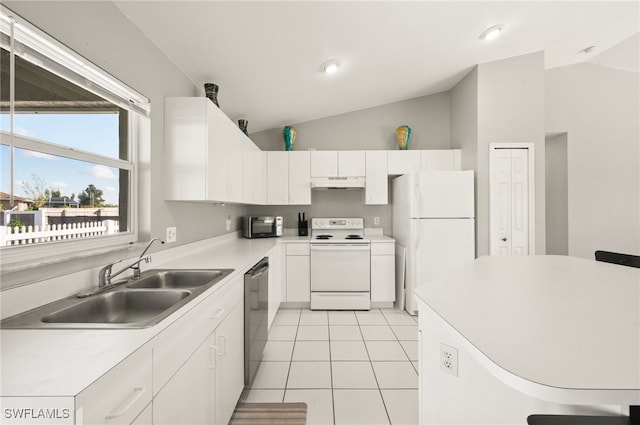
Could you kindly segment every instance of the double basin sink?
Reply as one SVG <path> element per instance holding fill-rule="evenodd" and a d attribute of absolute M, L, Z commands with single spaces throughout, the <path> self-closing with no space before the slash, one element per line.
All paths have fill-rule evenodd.
<path fill-rule="evenodd" d="M 156 269 L 142 273 L 141 277 L 134 280 L 127 280 L 113 284 L 113 289 L 84 298 L 69 297 L 3 320 L 0 324 L 1 328 L 43 329 L 114 328 L 146 328 L 156 324 L 229 275 L 234 269 L 194 269 L 177 270 Z"/>

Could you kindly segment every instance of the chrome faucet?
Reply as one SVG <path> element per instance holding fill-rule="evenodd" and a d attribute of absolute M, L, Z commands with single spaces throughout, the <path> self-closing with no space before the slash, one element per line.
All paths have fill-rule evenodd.
<path fill-rule="evenodd" d="M 132 269 L 134 278 L 139 278 L 141 275 L 140 264 L 141 262 L 148 263 L 151 261 L 151 256 L 144 256 L 151 246 L 155 241 L 159 241 L 163 244 L 165 242 L 157 238 L 153 238 L 145 247 L 138 259 L 137 259 L 130 264 L 114 273 L 111 268 L 118 263 L 111 263 L 101 268 L 98 274 L 98 288 L 91 291 L 78 294 L 77 297 L 81 298 L 93 295 L 109 289 L 112 284 L 111 280 L 129 269 Z"/>

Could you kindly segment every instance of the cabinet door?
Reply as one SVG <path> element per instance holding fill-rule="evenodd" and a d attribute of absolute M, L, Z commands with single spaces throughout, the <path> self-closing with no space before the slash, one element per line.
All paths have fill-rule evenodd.
<path fill-rule="evenodd" d="M 289 202 L 289 173 L 288 152 L 284 151 L 271 151 L 266 152 L 267 164 L 267 205 L 287 205 Z"/>
<path fill-rule="evenodd" d="M 459 163 L 460 150 L 422 150 L 420 154 L 421 156 L 421 162 L 420 169 L 426 171 L 445 171 L 460 170 Z"/>
<path fill-rule="evenodd" d="M 310 257 L 305 255 L 306 256 L 287 256 L 286 263 L 286 280 L 287 284 L 286 301 L 291 302 L 310 302 Z"/>
<path fill-rule="evenodd" d="M 338 151 L 310 151 L 311 171 L 311 177 L 334 177 L 338 176 Z"/>
<path fill-rule="evenodd" d="M 371 302 L 391 302 L 395 301 L 395 255 L 383 255 L 377 256 L 371 255 Z"/>
<path fill-rule="evenodd" d="M 154 398 L 153 405 L 153 423 L 170 425 L 179 424 L 212 424 L 215 416 L 214 358 L 213 334 L 210 334 L 186 362 Z"/>
<path fill-rule="evenodd" d="M 287 152 L 289 164 L 289 205 L 311 205 L 310 169 L 310 151 L 303 151 L 295 152 L 291 151 Z"/>
<path fill-rule="evenodd" d="M 244 140 L 239 143 L 229 143 L 228 168 L 229 172 L 228 174 L 226 199 L 225 200 L 229 202 L 240 203 L 243 201 L 243 188 L 244 168 L 243 164 L 244 156 L 244 152 L 246 148 L 246 141 Z M 236 142 L 232 138 L 230 142 Z"/>
<path fill-rule="evenodd" d="M 215 425 L 226 425 L 230 419 L 244 387 L 244 302 L 239 302 L 222 322 L 214 332 L 215 340 L 216 363 L 215 368 Z M 184 420 L 176 423 L 192 423 Z"/>
<path fill-rule="evenodd" d="M 365 204 L 370 205 L 388 205 L 388 184 L 387 161 L 387 151 L 366 151 L 366 174 L 365 197 Z"/>
<path fill-rule="evenodd" d="M 421 158 L 420 151 L 414 150 L 408 150 L 404 151 L 399 150 L 395 151 L 388 151 L 388 175 L 401 175 L 420 170 L 420 166 Z"/>
<path fill-rule="evenodd" d="M 342 177 L 361 177 L 365 176 L 365 151 L 338 151 L 338 175 Z"/>
<path fill-rule="evenodd" d="M 266 186 L 265 182 L 266 178 L 266 169 L 265 165 L 266 159 L 266 154 L 262 151 L 251 141 L 247 139 L 246 148 L 243 153 L 243 166 L 244 170 L 243 191 L 243 203 L 257 205 L 266 204 Z"/>
<path fill-rule="evenodd" d="M 151 349 L 146 345 L 132 354 L 76 396 L 76 423 L 96 424 L 110 424 L 127 425 L 134 421 L 137 417 L 152 400 L 152 381 L 151 362 L 152 356 Z"/>
<path fill-rule="evenodd" d="M 207 175 L 207 113 L 206 104 L 199 99 L 189 98 L 165 98 L 165 141 L 164 164 L 167 171 L 165 177 L 165 200 L 205 200 L 207 195 L 206 179 Z"/>
<path fill-rule="evenodd" d="M 152 403 L 150 403 L 138 416 L 130 425 L 152 425 L 153 422 L 152 417 L 153 413 L 152 408 Z"/>
<path fill-rule="evenodd" d="M 194 98 L 205 103 L 207 114 L 207 175 L 206 179 L 207 193 L 207 200 L 222 202 L 226 200 L 228 190 L 229 174 L 229 147 L 232 145 L 228 142 L 233 136 L 232 124 L 223 112 L 210 101 L 206 98 Z"/>

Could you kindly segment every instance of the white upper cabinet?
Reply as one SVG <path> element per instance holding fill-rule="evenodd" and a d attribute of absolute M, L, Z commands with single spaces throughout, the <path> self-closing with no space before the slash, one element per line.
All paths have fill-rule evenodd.
<path fill-rule="evenodd" d="M 266 153 L 262 151 L 254 144 L 249 141 L 243 153 L 243 165 L 244 171 L 243 182 L 243 197 L 244 203 L 262 205 L 266 204 Z"/>
<path fill-rule="evenodd" d="M 338 151 L 310 151 L 311 171 L 311 177 L 338 177 Z"/>
<path fill-rule="evenodd" d="M 226 117 L 207 98 L 166 98 L 165 103 L 165 200 L 223 201 L 225 196 L 228 175 L 227 146 L 223 141 L 212 129 L 219 125 L 224 130 Z"/>
<path fill-rule="evenodd" d="M 267 188 L 266 186 L 267 196 L 266 203 L 269 205 L 285 205 L 289 204 L 289 165 L 288 160 L 289 156 L 289 152 L 285 151 L 268 151 L 266 154 L 267 180 Z"/>
<path fill-rule="evenodd" d="M 387 151 L 382 150 L 378 151 L 366 151 L 366 165 L 365 204 L 370 205 L 384 205 L 388 204 L 388 182 L 387 159 Z"/>
<path fill-rule="evenodd" d="M 338 175 L 342 177 L 361 177 L 365 176 L 365 151 L 338 151 Z"/>
<path fill-rule="evenodd" d="M 208 99 L 204 97 L 165 98 L 165 199 L 172 200 L 224 202 L 255 204 L 266 204 L 266 155 L 217 107 Z"/>
<path fill-rule="evenodd" d="M 390 150 L 388 153 L 388 175 L 401 175 L 420 170 L 420 166 L 421 158 L 420 151 L 414 150 Z"/>
<path fill-rule="evenodd" d="M 287 151 L 289 168 L 289 205 L 311 205 L 311 186 L 310 163 L 310 151 Z"/>
<path fill-rule="evenodd" d="M 311 177 L 365 177 L 365 151 L 311 151 Z"/>
<path fill-rule="evenodd" d="M 461 150 L 457 149 L 453 150 L 424 150 L 420 151 L 420 169 L 426 171 L 457 171 L 461 170 Z"/>

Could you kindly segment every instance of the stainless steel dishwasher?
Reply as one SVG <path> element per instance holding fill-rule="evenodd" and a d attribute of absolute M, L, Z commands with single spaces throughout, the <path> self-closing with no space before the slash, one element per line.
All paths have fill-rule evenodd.
<path fill-rule="evenodd" d="M 265 257 L 253 267 L 244 275 L 245 291 L 245 308 L 244 312 L 245 328 L 245 386 L 250 386 L 253 381 L 255 374 L 262 359 L 263 353 L 268 337 L 268 274 L 269 264 L 268 257 Z"/>

